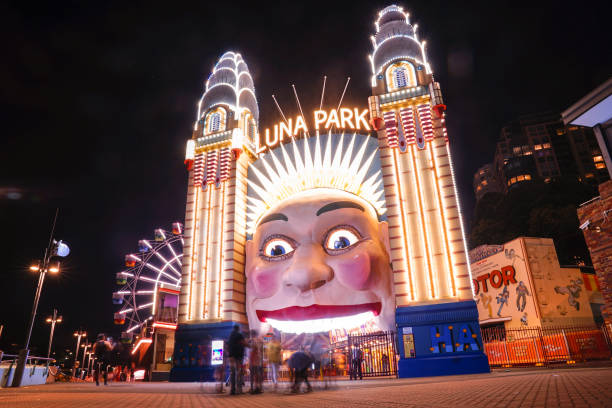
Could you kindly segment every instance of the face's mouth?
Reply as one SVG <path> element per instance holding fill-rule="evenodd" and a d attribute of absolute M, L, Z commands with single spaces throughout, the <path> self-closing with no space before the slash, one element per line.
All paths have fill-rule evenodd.
<path fill-rule="evenodd" d="M 277 321 L 309 321 L 323 319 L 339 318 L 365 314 L 376 316 L 380 314 L 382 307 L 381 302 L 368 303 L 352 305 L 321 305 L 315 304 L 305 307 L 297 306 L 293 306 L 275 310 L 256 310 L 257 317 L 262 322 L 267 322 L 268 320 Z"/>

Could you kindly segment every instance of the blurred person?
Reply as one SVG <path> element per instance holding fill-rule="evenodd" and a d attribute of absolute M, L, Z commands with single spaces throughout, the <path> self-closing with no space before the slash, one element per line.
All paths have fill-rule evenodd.
<path fill-rule="evenodd" d="M 108 385 L 107 380 L 108 376 L 107 369 L 109 362 L 110 353 L 112 349 L 111 343 L 106 339 L 106 335 L 103 333 L 98 334 L 96 342 L 94 343 L 93 350 L 94 355 L 96 358 L 96 367 L 94 375 L 94 378 L 97 386 L 100 386 L 99 381 L 100 373 L 103 373 L 104 385 Z"/>
<path fill-rule="evenodd" d="M 240 331 L 240 326 L 236 324 L 233 329 L 233 330 L 228 339 L 228 347 L 230 362 L 231 377 L 230 381 L 231 385 L 231 389 L 230 394 L 233 395 L 242 393 L 243 378 L 243 362 L 245 351 L 246 341 L 244 336 Z"/>
<path fill-rule="evenodd" d="M 386 374 L 387 373 L 390 371 L 390 364 L 389 357 L 387 354 L 383 353 L 382 358 L 382 364 L 383 370 Z"/>
<path fill-rule="evenodd" d="M 308 369 L 314 361 L 314 359 L 311 354 L 306 351 L 300 350 L 292 354 L 287 363 L 293 373 L 294 379 L 294 383 L 292 387 L 292 393 L 297 393 L 300 391 L 301 383 L 305 382 L 307 386 L 307 392 L 311 392 L 312 388 L 308 380 Z"/>
<path fill-rule="evenodd" d="M 362 361 L 363 357 L 361 349 L 353 346 L 351 352 L 351 371 L 350 380 L 355 379 L 356 381 L 358 376 L 361 381 L 363 379 L 362 366 Z"/>
<path fill-rule="evenodd" d="M 253 394 L 257 394 L 263 392 L 263 343 L 255 330 L 251 330 L 250 335 L 249 347 L 250 349 L 249 360 L 250 382 L 250 392 Z"/>
<path fill-rule="evenodd" d="M 280 343 L 276 337 L 272 339 L 272 340 L 268 346 L 267 355 L 270 372 L 271 380 L 274 385 L 275 390 L 278 385 L 278 374 L 279 366 L 281 362 L 282 358 L 281 353 L 281 347 Z"/>

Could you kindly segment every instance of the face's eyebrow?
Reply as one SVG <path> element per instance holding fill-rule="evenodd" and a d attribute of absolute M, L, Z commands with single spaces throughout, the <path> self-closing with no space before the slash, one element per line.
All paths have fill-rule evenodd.
<path fill-rule="evenodd" d="M 277 220 L 288 221 L 288 217 L 285 215 L 281 213 L 274 213 L 266 216 L 262 219 L 258 225 L 258 227 L 265 223 Z"/>
<path fill-rule="evenodd" d="M 336 202 L 330 203 L 322 207 L 316 212 L 316 217 L 326 212 L 332 211 L 344 208 L 354 208 L 365 212 L 365 209 L 360 205 L 351 201 L 340 201 Z"/>

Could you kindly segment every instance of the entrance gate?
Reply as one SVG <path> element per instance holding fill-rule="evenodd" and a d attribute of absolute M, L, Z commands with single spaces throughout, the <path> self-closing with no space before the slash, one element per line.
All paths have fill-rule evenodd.
<path fill-rule="evenodd" d="M 363 377 L 390 376 L 397 376 L 396 341 L 396 333 L 391 331 L 385 332 L 384 331 L 361 335 L 348 335 L 347 342 L 346 360 L 349 371 L 356 369 L 354 357 L 361 355 L 361 369 Z M 361 350 L 360 354 L 357 350 Z"/>

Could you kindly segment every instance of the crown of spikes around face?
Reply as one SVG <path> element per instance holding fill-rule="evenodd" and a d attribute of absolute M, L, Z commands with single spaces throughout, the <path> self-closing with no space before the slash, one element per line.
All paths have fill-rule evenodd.
<path fill-rule="evenodd" d="M 376 139 L 364 135 L 356 134 L 347 136 L 332 133 L 293 141 L 290 148 L 283 144 L 263 155 L 249 167 L 247 206 L 247 232 L 253 233 L 261 217 L 271 208 L 295 194 L 315 188 L 326 188 L 340 190 L 357 195 L 371 204 L 379 216 L 386 212 L 380 164 L 377 154 L 378 144 Z"/>

